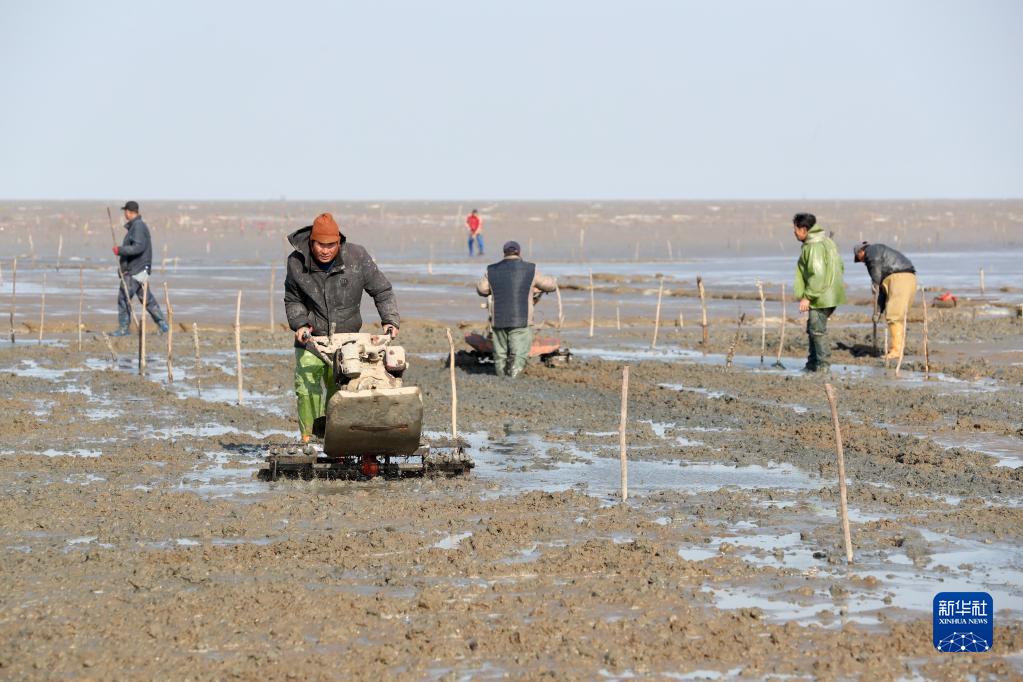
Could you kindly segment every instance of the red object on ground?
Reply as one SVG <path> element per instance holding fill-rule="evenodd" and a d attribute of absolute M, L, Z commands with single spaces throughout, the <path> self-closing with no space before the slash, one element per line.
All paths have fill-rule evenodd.
<path fill-rule="evenodd" d="M 561 343 L 559 339 L 552 337 L 539 337 L 534 337 L 530 350 L 530 357 L 537 357 L 555 352 L 561 347 Z M 476 332 L 471 332 L 465 335 L 465 340 L 472 348 L 481 353 L 493 353 L 493 344 L 491 340 Z"/>
<path fill-rule="evenodd" d="M 935 299 L 938 301 L 945 302 L 949 301 L 956 302 L 957 298 L 950 292 L 946 292 L 940 296 Z"/>
<path fill-rule="evenodd" d="M 119 256 L 119 246 L 115 246 L 114 245 L 113 250 L 114 255 Z"/>
<path fill-rule="evenodd" d="M 481 220 L 478 215 L 469 215 L 466 219 L 466 224 L 471 233 L 471 234 L 475 235 L 480 229 L 481 225 Z"/>
<path fill-rule="evenodd" d="M 377 476 L 379 473 L 379 464 L 375 456 L 371 455 L 366 455 L 362 457 L 361 472 L 364 477 L 371 478 Z"/>

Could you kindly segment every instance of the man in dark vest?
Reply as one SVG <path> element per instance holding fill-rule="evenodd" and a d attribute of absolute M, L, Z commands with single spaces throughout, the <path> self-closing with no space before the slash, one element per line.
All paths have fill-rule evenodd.
<path fill-rule="evenodd" d="M 504 258 L 499 262 L 488 266 L 487 271 L 477 283 L 477 293 L 481 296 L 493 296 L 493 317 L 492 324 L 496 375 L 515 377 L 522 372 L 527 362 L 532 342 L 532 323 L 534 296 L 539 297 L 540 292 L 553 292 L 556 288 L 556 279 L 538 274 L 535 264 L 521 260 L 519 243 L 510 240 L 503 245 Z"/>

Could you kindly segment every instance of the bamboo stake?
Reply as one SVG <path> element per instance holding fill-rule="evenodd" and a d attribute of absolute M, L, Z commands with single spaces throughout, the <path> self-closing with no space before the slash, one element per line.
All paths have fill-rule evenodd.
<path fill-rule="evenodd" d="M 651 349 L 655 349 L 656 347 L 660 321 L 660 317 L 664 284 L 663 276 L 661 276 L 659 286 L 655 317 L 653 336 L 651 345 Z"/>
<path fill-rule="evenodd" d="M 760 301 L 761 317 L 761 345 L 760 364 L 764 365 L 764 358 L 766 351 L 766 315 L 765 298 L 762 283 L 759 279 L 756 283 Z"/>
<path fill-rule="evenodd" d="M 79 281 L 80 287 L 80 291 L 77 326 L 77 348 L 78 352 L 82 352 L 83 319 L 84 287 L 84 278 L 83 267 L 80 265 L 80 276 Z"/>
<path fill-rule="evenodd" d="M 985 287 L 985 277 L 984 270 L 982 267 L 979 272 L 980 288 L 980 292 L 982 296 L 986 294 Z"/>
<path fill-rule="evenodd" d="M 883 344 L 884 360 L 883 365 L 885 369 L 888 369 L 890 365 L 890 359 L 887 357 L 889 349 L 889 330 L 886 324 L 884 331 L 884 339 Z"/>
<path fill-rule="evenodd" d="M 101 332 L 107 347 L 111 355 L 111 368 L 116 369 L 118 365 L 118 358 L 111 341 L 108 335 L 104 332 Z"/>
<path fill-rule="evenodd" d="M 12 271 L 12 281 L 11 304 L 9 317 L 10 325 L 10 340 L 12 344 L 15 343 L 15 327 L 14 323 L 16 312 L 16 286 L 17 264 L 17 257 L 13 258 Z"/>
<path fill-rule="evenodd" d="M 197 392 L 197 396 L 201 396 L 201 377 L 200 373 L 201 369 L 201 362 L 199 336 L 197 323 L 193 322 L 192 327 L 192 332 L 194 348 L 194 376 Z"/>
<path fill-rule="evenodd" d="M 557 282 L 555 290 L 558 308 L 558 312 L 557 329 L 559 333 L 561 331 L 564 319 L 562 300 L 559 284 L 558 286 Z"/>
<path fill-rule="evenodd" d="M 616 304 L 616 328 L 619 332 L 621 330 L 620 311 L 620 304 Z"/>
<path fill-rule="evenodd" d="M 628 476 L 627 453 L 627 439 L 626 435 L 627 423 L 628 394 L 629 376 L 629 367 L 627 364 L 623 369 L 619 434 L 620 458 L 621 496 L 622 503 L 626 502 L 628 497 Z"/>
<path fill-rule="evenodd" d="M 269 298 L 269 330 L 271 334 L 274 332 L 275 324 L 274 293 L 275 295 L 275 281 L 276 271 L 272 264 L 271 266 L 271 270 Z"/>
<path fill-rule="evenodd" d="M 920 291 L 921 297 L 921 301 L 923 312 L 923 342 L 924 364 L 925 378 L 929 378 L 929 342 L 928 319 L 928 308 L 926 298 L 926 293 L 922 287 Z"/>
<path fill-rule="evenodd" d="M 243 405 L 243 377 L 242 368 L 241 345 L 240 311 L 241 307 L 242 292 L 240 289 L 237 296 L 236 311 L 234 330 L 236 357 L 237 391 L 237 405 Z"/>
<path fill-rule="evenodd" d="M 707 313 L 705 297 L 705 291 L 703 283 L 702 276 L 697 276 L 697 283 L 701 305 L 702 318 L 701 322 L 702 328 L 702 343 L 705 348 L 708 344 L 708 328 Z"/>
<path fill-rule="evenodd" d="M 880 288 L 876 286 L 873 286 L 873 300 L 872 323 L 873 327 L 872 332 L 872 341 L 874 354 L 876 355 L 878 351 L 878 324 L 879 320 L 878 303 Z"/>
<path fill-rule="evenodd" d="M 670 238 L 666 240 L 667 246 L 668 258 L 669 260 L 673 260 L 673 256 L 672 245 Z"/>
<path fill-rule="evenodd" d="M 450 328 L 447 328 L 446 331 L 449 347 L 450 384 L 451 388 L 451 436 L 453 441 L 457 441 L 458 437 L 457 424 L 457 392 L 455 368 L 455 353 L 453 340 Z"/>
<path fill-rule="evenodd" d="M 589 284 L 591 308 L 589 331 L 589 336 L 591 339 L 594 335 L 595 315 L 595 300 L 593 279 L 592 268 L 589 272 Z"/>
<path fill-rule="evenodd" d="M 63 244 L 63 237 L 62 233 L 58 235 L 58 241 L 57 256 L 56 269 L 59 273 L 61 265 Z"/>
<path fill-rule="evenodd" d="M 852 564 L 853 554 L 848 514 L 847 497 L 847 489 L 842 439 L 836 401 L 833 388 L 830 383 L 825 383 L 825 389 L 831 412 L 835 432 L 838 463 L 838 471 L 840 495 L 840 512 L 847 562 Z"/>
<path fill-rule="evenodd" d="M 745 319 L 745 313 L 742 313 L 738 321 L 736 332 L 726 358 L 726 367 L 732 367 L 735 350 L 741 334 L 741 329 Z"/>
<path fill-rule="evenodd" d="M 166 363 L 167 367 L 168 383 L 173 383 L 173 333 L 174 329 L 173 314 L 173 310 L 169 296 L 169 289 L 167 283 L 164 281 L 163 286 L 165 297 L 165 306 L 167 310 L 167 322 L 168 326 L 167 339 L 167 358 Z"/>
<path fill-rule="evenodd" d="M 787 311 L 785 287 L 784 282 L 781 286 L 781 324 L 779 345 L 776 360 L 773 366 L 785 369 L 781 361 L 784 345 L 787 320 Z"/>
<path fill-rule="evenodd" d="M 147 306 L 149 291 L 149 278 L 147 278 L 143 284 L 142 299 L 142 310 L 139 328 L 138 372 L 141 377 L 145 374 L 146 362 L 146 342 L 147 320 L 146 310 Z"/>
<path fill-rule="evenodd" d="M 40 320 L 37 343 L 40 345 L 42 344 L 45 321 L 45 305 L 46 283 L 46 274 L 44 272 L 42 282 L 41 297 Z"/>
<path fill-rule="evenodd" d="M 637 262 L 639 261 L 639 241 L 635 241 L 634 256 L 634 261 Z"/>
<path fill-rule="evenodd" d="M 28 234 L 28 238 L 30 249 L 30 256 L 33 263 L 34 264 L 36 260 L 36 254 L 34 244 L 33 236 L 31 232 Z"/>

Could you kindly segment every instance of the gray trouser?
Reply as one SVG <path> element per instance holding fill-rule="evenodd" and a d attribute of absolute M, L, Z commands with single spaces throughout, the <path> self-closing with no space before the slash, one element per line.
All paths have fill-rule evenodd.
<path fill-rule="evenodd" d="M 530 327 L 520 328 L 493 328 L 494 355 L 496 375 L 501 376 L 507 374 L 511 376 L 516 376 L 525 368 L 532 343 L 532 331 Z"/>
<path fill-rule="evenodd" d="M 124 286 L 118 285 L 118 319 L 120 328 L 127 329 L 131 321 L 130 306 L 129 302 L 131 298 L 138 298 L 141 302 L 143 291 L 143 284 L 137 281 L 133 276 L 124 274 Z M 150 287 L 147 292 L 148 296 L 144 306 L 155 322 L 159 323 L 164 320 L 162 311 L 152 292 L 152 281 L 150 281 Z M 124 289 L 127 288 L 127 297 Z"/>
<path fill-rule="evenodd" d="M 827 331 L 827 321 L 837 308 L 832 307 L 828 308 L 810 308 L 807 323 L 808 342 L 809 347 L 806 368 L 814 371 L 825 370 L 829 369 L 831 352 Z"/>

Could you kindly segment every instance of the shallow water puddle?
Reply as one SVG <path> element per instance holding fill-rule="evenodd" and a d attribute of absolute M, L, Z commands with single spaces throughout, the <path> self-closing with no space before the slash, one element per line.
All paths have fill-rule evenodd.
<path fill-rule="evenodd" d="M 220 498 L 253 495 L 266 492 L 270 489 L 267 484 L 254 479 L 253 475 L 261 462 L 246 459 L 242 456 L 222 451 L 207 453 L 205 462 L 196 466 L 193 470 L 185 474 L 178 485 L 179 489 L 191 491 L 208 498 Z M 252 467 L 227 467 L 230 462 L 251 463 Z"/>
<path fill-rule="evenodd" d="M 963 433 L 938 431 L 931 429 L 912 428 L 889 424 L 881 424 L 882 427 L 893 433 L 916 437 L 933 442 L 947 449 L 958 448 L 969 450 L 992 456 L 998 460 L 996 466 L 1015 468 L 1023 467 L 1023 439 L 1015 437 L 982 432 Z"/>

